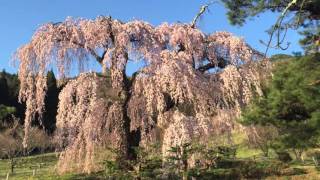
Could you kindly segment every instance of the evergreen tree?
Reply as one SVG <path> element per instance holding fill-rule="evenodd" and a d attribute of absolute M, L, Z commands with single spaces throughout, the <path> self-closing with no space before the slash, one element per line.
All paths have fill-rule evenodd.
<path fill-rule="evenodd" d="M 7 92 L 9 92 L 8 87 L 7 80 L 5 76 L 6 76 L 6 73 L 4 69 L 0 75 L 0 104 L 6 104 L 7 106 L 8 102 L 9 99 L 8 98 L 9 93 Z"/>
<path fill-rule="evenodd" d="M 3 104 L 10 107 L 14 107 L 15 109 L 14 115 L 21 120 L 25 119 L 24 118 L 25 110 L 25 105 L 23 102 L 22 104 L 18 102 L 18 98 L 20 85 L 18 78 L 16 74 L 12 74 L 5 72 L 5 70 L 4 69 L 1 73 L 0 71 L 0 104 Z"/>
<path fill-rule="evenodd" d="M 45 112 L 43 116 L 43 125 L 45 129 L 48 133 L 53 133 L 53 132 L 55 128 L 57 111 L 58 104 L 58 100 L 59 90 L 57 86 L 57 82 L 54 74 L 52 70 L 48 72 L 47 77 L 47 85 L 48 89 L 47 94 L 45 100 Z"/>
<path fill-rule="evenodd" d="M 280 147 L 287 149 L 292 149 L 296 155 L 297 159 L 301 159 L 302 152 L 307 148 L 317 146 L 320 133 L 320 110 L 319 106 L 320 102 L 320 54 L 315 54 L 315 55 L 297 58 L 285 61 L 280 61 L 278 62 L 274 71 L 272 79 L 268 87 L 265 91 L 265 95 L 256 99 L 243 111 L 242 122 L 246 124 L 250 124 L 273 125 L 279 129 L 280 137 L 279 136 Z"/>

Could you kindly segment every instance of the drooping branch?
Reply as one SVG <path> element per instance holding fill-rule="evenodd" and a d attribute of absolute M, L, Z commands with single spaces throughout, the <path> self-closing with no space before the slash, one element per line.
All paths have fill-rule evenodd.
<path fill-rule="evenodd" d="M 74 40 L 72 42 L 69 38 L 65 37 L 65 39 L 64 37 L 65 41 L 70 42 L 75 45 L 79 47 L 79 48 L 86 49 L 87 49 L 90 54 L 96 59 L 99 64 L 102 64 L 103 58 L 105 54 L 108 51 L 104 51 L 103 56 L 101 57 L 95 52 L 96 51 L 90 48 L 89 47 L 85 48 L 85 45 L 80 43 Z M 61 39 L 56 39 L 57 42 L 60 43 L 64 40 Z"/>

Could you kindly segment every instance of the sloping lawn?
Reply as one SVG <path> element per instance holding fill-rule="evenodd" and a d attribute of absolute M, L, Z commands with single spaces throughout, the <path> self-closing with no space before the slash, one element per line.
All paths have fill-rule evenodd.
<path fill-rule="evenodd" d="M 16 162 L 16 166 L 13 173 L 11 173 L 10 164 L 9 160 L 0 160 L 0 179 L 6 179 L 7 174 L 9 171 L 9 179 L 18 180 L 51 180 L 86 179 L 93 179 L 91 180 L 100 179 L 107 179 L 103 172 L 91 174 L 92 175 L 80 174 L 66 174 L 60 177 L 56 172 L 55 165 L 58 159 L 56 153 L 48 153 L 46 154 L 38 155 L 26 157 L 17 158 Z M 296 169 L 295 175 L 280 176 L 270 176 L 265 179 L 281 179 L 285 180 L 290 179 L 294 180 L 303 179 L 307 180 L 320 179 L 319 173 L 313 165 L 311 161 L 301 164 L 303 163 L 294 162 L 289 164 L 292 173 L 292 169 Z M 241 161 L 249 158 L 240 158 L 238 157 L 236 161 Z M 243 148 L 243 156 L 248 154 Z M 221 172 L 223 172 L 231 169 L 226 169 L 221 169 Z M 298 174 L 301 169 L 305 173 Z"/>

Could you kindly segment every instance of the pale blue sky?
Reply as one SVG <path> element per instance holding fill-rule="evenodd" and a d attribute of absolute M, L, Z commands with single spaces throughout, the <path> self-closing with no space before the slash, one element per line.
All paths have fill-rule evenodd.
<path fill-rule="evenodd" d="M 68 16 L 90 18 L 94 18 L 100 15 L 110 15 L 114 18 L 124 21 L 128 21 L 133 19 L 137 19 L 147 21 L 154 25 L 160 24 L 163 22 L 190 22 L 198 11 L 201 5 L 207 2 L 209 2 L 205 0 L 115 0 L 0 0 L 0 69 L 4 68 L 10 72 L 17 72 L 16 68 L 11 66 L 9 62 L 12 55 L 18 47 L 28 42 L 36 29 L 42 24 L 48 22 L 55 22 L 62 21 Z M 253 21 L 249 21 L 244 27 L 236 27 L 229 24 L 226 16 L 224 7 L 220 4 L 215 4 L 210 7 L 210 12 L 203 17 L 199 24 L 199 28 L 208 33 L 219 31 L 228 31 L 234 33 L 235 35 L 244 37 L 251 46 L 259 50 L 264 52 L 265 47 L 259 43 L 259 40 L 267 41 L 268 37 L 265 31 L 275 22 L 277 15 L 269 13 L 264 14 Z M 291 42 L 289 49 L 285 51 L 277 50 L 270 50 L 269 55 L 280 53 L 290 54 L 294 51 L 302 51 L 298 44 L 299 35 L 295 31 L 290 31 L 287 36 L 287 40 Z M 129 67 L 129 71 L 133 71 L 134 67 Z"/>

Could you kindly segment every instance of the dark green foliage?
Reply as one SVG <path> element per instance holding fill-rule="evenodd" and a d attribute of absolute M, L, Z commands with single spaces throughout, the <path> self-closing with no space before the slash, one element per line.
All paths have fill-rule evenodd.
<path fill-rule="evenodd" d="M 241 160 L 228 160 L 226 159 L 219 162 L 217 167 L 213 169 L 202 169 L 195 171 L 194 169 L 190 170 L 189 175 L 201 179 L 238 179 L 260 179 L 269 176 L 277 175 L 281 175 L 283 169 L 288 168 L 286 165 L 278 161 L 273 161 L 267 160 L 263 161 Z"/>
<path fill-rule="evenodd" d="M 236 156 L 236 152 L 237 148 L 235 146 L 231 147 L 227 146 L 218 146 L 217 149 L 217 153 L 222 155 L 223 157 L 228 158 L 235 158 Z"/>
<path fill-rule="evenodd" d="M 299 42 L 308 54 L 316 52 L 320 52 L 320 32 L 319 23 L 315 24 L 310 23 L 310 25 L 308 26 L 302 31 L 300 33 L 304 38 L 299 41 Z"/>
<path fill-rule="evenodd" d="M 47 88 L 48 86 L 47 94 L 45 100 L 45 112 L 43 115 L 43 120 L 42 122 L 44 127 L 47 132 L 51 134 L 53 132 L 55 128 L 57 111 L 58 105 L 58 98 L 60 90 L 57 86 L 57 82 L 54 74 L 53 71 L 49 71 L 47 75 Z"/>
<path fill-rule="evenodd" d="M 272 175 L 281 175 L 281 170 L 285 168 L 285 165 L 282 163 L 276 161 L 264 162 L 246 161 L 244 161 L 240 166 L 240 170 L 242 177 L 249 178 L 260 178 L 258 179 Z"/>
<path fill-rule="evenodd" d="M 147 148 L 143 147 L 135 147 L 136 160 L 131 161 L 135 173 L 135 177 L 142 178 L 140 177 L 149 178 L 155 178 L 160 174 L 161 174 L 162 161 L 162 157 L 159 155 L 161 154 L 159 151 L 160 147 L 159 144 L 152 144 L 154 145 L 149 145 Z"/>
<path fill-rule="evenodd" d="M 243 160 L 232 160 L 224 159 L 218 163 L 217 169 L 222 169 L 229 170 L 233 177 L 232 179 L 238 179 L 238 177 L 242 177 L 241 179 L 245 178 L 246 179 L 258 179 L 269 176 L 275 175 L 279 175 L 281 174 L 281 170 L 286 168 L 288 167 L 284 164 L 278 161 L 265 160 L 263 161 Z"/>
<path fill-rule="evenodd" d="M 6 72 L 4 71 L 4 69 L 0 75 L 0 104 L 8 104 L 9 102 L 9 89 L 6 77 L 5 78 Z"/>
<path fill-rule="evenodd" d="M 170 155 L 167 159 L 170 172 L 177 174 L 179 176 L 183 177 L 187 177 L 189 172 L 189 168 L 188 160 L 194 152 L 195 150 L 192 145 L 191 143 L 185 143 L 180 146 L 176 145 L 178 146 L 171 147 L 170 151 L 169 149 Z"/>
<path fill-rule="evenodd" d="M 161 149 L 158 143 L 152 144 L 145 147 L 134 147 L 135 159 L 125 160 L 118 161 L 121 153 L 119 150 L 112 148 L 106 148 L 115 155 L 115 160 L 111 160 L 109 159 L 104 162 L 105 171 L 104 172 L 106 178 L 111 179 L 144 179 L 155 178 L 162 174 L 162 157 L 160 151 Z"/>
<path fill-rule="evenodd" d="M 233 146 L 218 146 L 209 148 L 202 145 L 196 144 L 186 143 L 179 146 L 175 146 L 170 149 L 171 155 L 167 159 L 169 170 L 170 173 L 184 179 L 192 177 L 197 177 L 202 179 L 217 177 L 222 177 L 222 175 L 218 175 L 213 169 L 220 168 L 223 166 L 221 163 L 228 159 L 232 161 L 235 159 L 237 147 Z M 194 155 L 195 166 L 191 166 L 189 163 L 190 159 Z M 235 178 L 233 171 L 223 177 L 227 177 L 229 176 Z M 222 168 L 231 168 L 227 165 Z"/>
<path fill-rule="evenodd" d="M 11 120 L 11 115 L 16 113 L 17 111 L 17 110 L 12 102 L 13 97 L 11 95 L 13 94 L 9 92 L 12 90 L 12 80 L 8 77 L 11 77 L 3 70 L 0 74 L 0 128 L 3 128 L 6 123 L 9 123 L 10 118 Z M 10 86 L 8 85 L 9 83 L 10 85 Z"/>
<path fill-rule="evenodd" d="M 9 123 L 8 120 L 11 119 L 10 115 L 14 114 L 16 111 L 17 110 L 13 107 L 6 106 L 2 104 L 0 104 L 0 129 L 1 131 L 4 127 L 5 129 L 8 123 Z"/>
<path fill-rule="evenodd" d="M 8 116 L 9 115 L 14 113 L 15 112 L 15 108 L 13 107 L 6 106 L 2 104 L 0 104 L 0 120 L 2 120 Z"/>
<path fill-rule="evenodd" d="M 137 159 L 130 162 L 132 168 L 124 169 L 115 161 L 106 161 L 105 166 L 106 168 L 105 173 L 105 177 L 109 179 L 190 179 L 194 178 L 199 179 L 228 179 L 232 180 L 237 179 L 263 179 L 269 176 L 294 175 L 299 174 L 305 174 L 304 170 L 291 168 L 286 164 L 277 160 L 261 159 L 254 160 L 244 159 L 228 158 L 229 155 L 233 148 L 228 147 L 219 148 L 217 147 L 208 149 L 204 146 L 194 144 L 186 143 L 179 146 L 171 147 L 171 155 L 164 159 L 165 161 L 170 163 L 163 163 L 161 156 L 150 156 L 155 153 L 149 148 L 136 148 Z M 194 155 L 200 155 L 200 163 L 195 159 L 196 163 L 195 166 L 190 166 L 188 159 Z M 202 164 L 202 162 L 210 162 L 214 156 L 215 163 L 208 164 L 206 165 Z"/>
<path fill-rule="evenodd" d="M 0 119 L 11 116 L 11 114 L 18 118 L 21 121 L 24 119 L 25 108 L 25 104 L 18 103 L 19 87 L 19 82 L 18 78 L 16 74 L 11 74 L 7 73 L 3 70 L 0 74 L 0 104 L 4 104 L 1 111 L 9 110 L 5 117 L 2 117 L 2 114 L 0 114 Z M 43 115 L 43 126 L 47 133 L 52 134 L 55 128 L 56 117 L 58 104 L 58 96 L 61 89 L 57 87 L 57 82 L 53 71 L 48 71 L 47 78 L 48 88 L 45 100 L 45 112 Z M 11 119 L 6 118 L 7 121 Z M 3 108 L 5 106 L 8 108 Z M 19 122 L 22 124 L 24 122 Z M 12 107 L 11 109 L 8 107 Z M 35 124 L 38 125 L 40 124 Z"/>
<path fill-rule="evenodd" d="M 18 75 L 6 73 L 4 70 L 0 73 L 0 104 L 7 106 L 16 108 L 13 114 L 20 119 L 20 120 L 24 118 L 25 109 L 25 105 L 18 102 L 19 88 L 19 81 L 17 76 Z"/>
<path fill-rule="evenodd" d="M 319 106 L 320 102 L 320 54 L 315 54 L 310 56 L 302 57 L 276 63 L 271 82 L 265 92 L 264 96 L 256 98 L 243 112 L 242 123 L 247 124 L 255 124 L 266 125 L 270 124 L 278 128 L 280 133 L 278 148 L 283 149 L 292 149 L 299 160 L 303 151 L 307 148 L 317 146 L 319 141 L 318 141 L 320 126 L 320 110 Z"/>
<path fill-rule="evenodd" d="M 276 151 L 276 153 L 278 157 L 278 159 L 282 162 L 287 163 L 292 161 L 292 159 L 289 153 L 285 151 Z"/>
<path fill-rule="evenodd" d="M 289 3 L 294 2 L 291 0 L 222 0 L 228 10 L 227 14 L 231 24 L 236 25 L 243 25 L 247 19 L 257 16 L 257 15 L 266 11 L 281 12 L 287 7 Z M 320 19 L 320 0 L 309 0 L 305 1 L 301 0 L 297 0 L 297 3 L 290 7 L 289 9 L 297 18 L 312 19 Z M 302 20 L 304 19 L 300 19 L 300 21 Z"/>
<path fill-rule="evenodd" d="M 108 179 L 115 179 L 116 176 L 118 180 L 119 179 L 125 179 L 127 178 L 132 179 L 133 177 L 127 172 L 123 171 L 119 165 L 120 164 L 114 161 L 109 161 L 109 160 L 104 162 L 105 168 L 105 177 Z"/>

